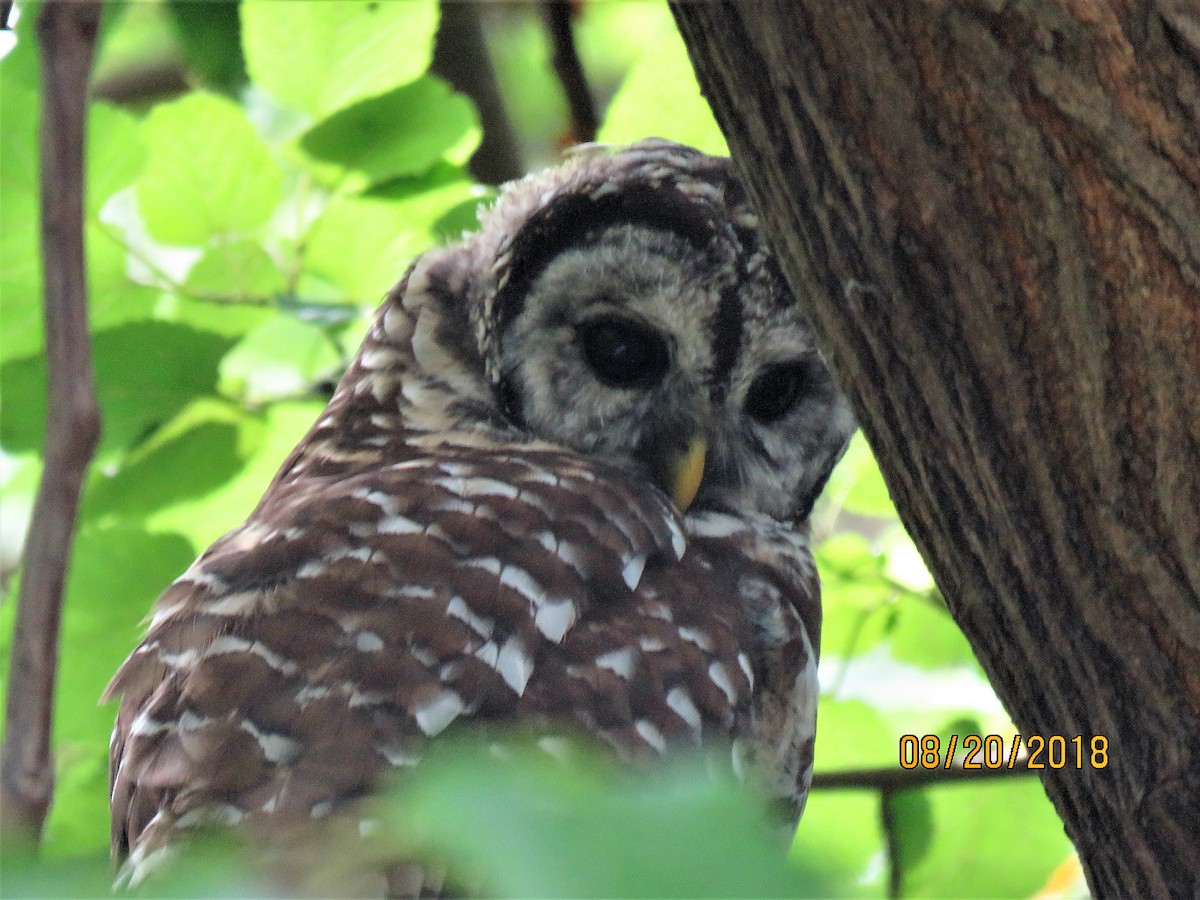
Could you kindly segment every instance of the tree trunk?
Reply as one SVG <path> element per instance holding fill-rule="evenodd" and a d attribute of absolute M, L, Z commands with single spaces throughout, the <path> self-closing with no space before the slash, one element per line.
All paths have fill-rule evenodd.
<path fill-rule="evenodd" d="M 1044 783 L 1081 855 L 1091 888 L 1099 896 L 1196 896 L 1200 888 L 1200 6 L 1185 0 L 1043 0 L 1005 3 L 998 0 L 745 0 L 735 3 L 677 3 L 674 10 L 698 73 L 782 261 L 859 416 L 902 517 L 1001 698 L 1025 735 L 1105 736 L 1109 742 L 1105 768 L 1044 770 Z"/>

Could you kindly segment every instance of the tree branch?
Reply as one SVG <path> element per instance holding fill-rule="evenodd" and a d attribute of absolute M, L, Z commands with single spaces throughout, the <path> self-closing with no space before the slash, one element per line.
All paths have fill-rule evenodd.
<path fill-rule="evenodd" d="M 472 176 L 484 183 L 499 184 L 519 177 L 525 173 L 519 147 L 498 87 L 480 20 L 480 3 L 457 0 L 442 0 L 440 24 L 437 35 L 431 71 L 447 81 L 455 89 L 470 97 L 479 112 L 483 133 L 482 141 L 470 160 L 469 166 Z"/>
<path fill-rule="evenodd" d="M 575 143 L 587 143 L 595 140 L 599 122 L 595 106 L 575 44 L 571 20 L 571 4 L 565 0 L 543 0 L 543 10 L 552 47 L 552 63 L 562 86 L 571 116 L 571 137 Z"/>
<path fill-rule="evenodd" d="M 932 769 L 919 768 L 909 769 L 893 768 L 861 769 L 813 773 L 811 790 L 866 789 L 888 792 L 922 788 L 944 784 L 991 780 L 1036 775 L 1038 770 L 1026 768 L 1024 757 L 1018 757 L 1017 763 L 1011 768 L 1004 766 L 993 768 L 965 769 L 959 761 L 946 768 L 940 766 Z"/>
<path fill-rule="evenodd" d="M 62 598 L 82 483 L 99 437 L 100 415 L 93 382 L 87 323 L 85 261 L 83 236 L 84 144 L 88 83 L 102 7 L 91 0 L 47 0 L 37 22 L 42 75 L 41 152 L 42 247 L 49 396 L 43 470 L 26 545 L 9 677 L 4 745 L 0 759 L 5 840 L 38 843 L 53 793 L 54 772 L 50 744 Z"/>

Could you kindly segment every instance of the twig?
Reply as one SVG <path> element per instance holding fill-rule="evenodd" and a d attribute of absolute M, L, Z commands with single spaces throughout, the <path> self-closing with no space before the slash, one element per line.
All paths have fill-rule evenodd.
<path fill-rule="evenodd" d="M 0 763 L 6 841 L 38 843 L 53 792 L 54 775 L 50 741 L 63 590 L 83 479 L 99 438 L 100 414 L 93 381 L 87 325 L 83 216 L 84 143 L 88 81 L 102 9 L 96 0 L 47 0 L 38 18 L 37 30 L 41 51 L 42 103 L 40 140 L 41 169 L 42 248 L 49 389 L 44 464 L 24 553 L 24 564 L 10 666 L 4 743 Z"/>
<path fill-rule="evenodd" d="M 571 4 L 565 0 L 543 0 L 543 10 L 553 50 L 552 55 L 553 66 L 563 88 L 570 112 L 572 137 L 576 143 L 587 143 L 595 140 L 599 122 L 594 103 L 576 47 L 571 22 Z"/>
<path fill-rule="evenodd" d="M 895 794 L 890 790 L 883 790 L 880 799 L 880 814 L 881 828 L 883 832 L 888 863 L 888 897 L 892 900 L 901 896 L 903 873 L 900 863 L 900 839 L 894 804 Z"/>
<path fill-rule="evenodd" d="M 974 781 L 983 781 L 1035 775 L 1039 770 L 1026 768 L 1024 754 L 1020 754 L 1011 769 L 1006 765 L 996 768 L 965 769 L 961 762 L 955 762 L 949 768 L 941 767 L 927 769 L 920 767 L 912 769 L 886 768 L 824 772 L 814 773 L 811 786 L 812 790 L 855 789 L 871 789 L 881 791 L 896 791 L 919 788 L 933 785 Z"/>

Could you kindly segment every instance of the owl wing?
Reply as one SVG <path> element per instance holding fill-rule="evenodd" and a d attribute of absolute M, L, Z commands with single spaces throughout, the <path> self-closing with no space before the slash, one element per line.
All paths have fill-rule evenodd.
<path fill-rule="evenodd" d="M 667 499 L 618 471 L 567 452 L 518 446 L 484 449 L 467 442 L 443 444 L 433 453 L 357 475 L 305 479 L 269 494 L 249 521 L 214 544 L 159 600 L 147 637 L 116 674 L 108 693 L 122 696 L 111 752 L 113 852 L 137 865 L 191 825 L 301 822 L 329 814 L 369 794 L 382 773 L 416 763 L 426 741 L 456 722 L 496 720 L 532 726 L 567 723 L 607 741 L 625 758 L 716 737 L 735 742 L 735 760 L 777 752 L 779 716 L 762 689 L 783 686 L 782 707 L 794 714 L 796 678 L 815 662 L 815 581 L 792 537 L 766 536 L 743 521 L 721 516 L 690 520 L 690 538 Z M 791 772 L 777 794 L 802 797 L 803 775 Z"/>

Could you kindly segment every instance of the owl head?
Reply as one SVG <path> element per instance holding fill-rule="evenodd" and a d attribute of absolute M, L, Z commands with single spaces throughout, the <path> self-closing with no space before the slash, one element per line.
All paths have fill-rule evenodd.
<path fill-rule="evenodd" d="M 426 254 L 391 294 L 339 394 L 370 376 L 374 398 L 403 413 L 405 425 L 435 440 L 438 431 L 479 427 L 504 440 L 541 440 L 572 449 L 643 478 L 670 496 L 679 508 L 765 515 L 778 520 L 804 521 L 854 428 L 851 415 L 813 341 L 812 333 L 763 240 L 752 209 L 730 161 L 662 140 L 646 140 L 615 152 L 587 151 L 558 168 L 512 183 L 481 217 L 481 229 L 459 244 Z"/>

